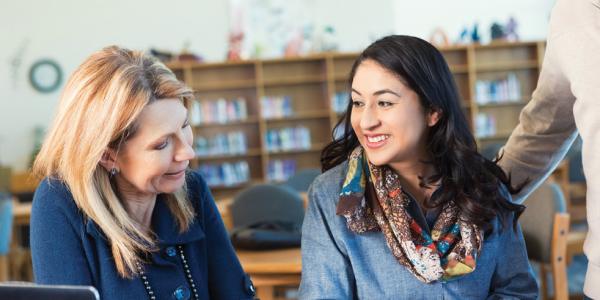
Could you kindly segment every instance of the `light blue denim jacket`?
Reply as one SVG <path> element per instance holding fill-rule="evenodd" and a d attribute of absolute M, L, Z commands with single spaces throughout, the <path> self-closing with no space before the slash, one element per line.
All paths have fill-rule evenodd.
<path fill-rule="evenodd" d="M 515 233 L 511 226 L 498 231 L 499 221 L 495 220 L 493 232 L 486 237 L 474 272 L 450 281 L 427 284 L 420 281 L 398 262 L 389 249 L 382 232 L 375 232 L 356 234 L 348 230 L 345 217 L 336 215 L 336 207 L 347 167 L 347 163 L 343 163 L 319 176 L 313 183 L 309 191 L 309 204 L 303 224 L 302 245 L 302 279 L 300 289 L 300 299 L 537 299 L 538 288 L 529 263 L 520 227 Z M 512 218 L 507 221 L 512 223 Z"/>

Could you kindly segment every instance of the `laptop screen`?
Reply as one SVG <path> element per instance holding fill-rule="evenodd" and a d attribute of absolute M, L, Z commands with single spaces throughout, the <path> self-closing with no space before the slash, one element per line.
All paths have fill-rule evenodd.
<path fill-rule="evenodd" d="M 99 300 L 100 298 L 96 289 L 91 286 L 77 286 L 55 285 L 40 285 L 17 283 L 0 283 L 0 299 L 23 300 L 35 299 L 44 300 Z"/>

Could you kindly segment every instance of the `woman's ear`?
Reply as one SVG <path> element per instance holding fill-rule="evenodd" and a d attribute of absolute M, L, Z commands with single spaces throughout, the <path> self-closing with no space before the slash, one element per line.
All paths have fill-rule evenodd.
<path fill-rule="evenodd" d="M 442 112 L 438 109 L 431 109 L 428 114 L 427 117 L 427 123 L 428 127 L 432 127 L 437 124 L 442 115 Z"/>
<path fill-rule="evenodd" d="M 103 167 L 109 172 L 114 168 L 118 168 L 116 164 L 117 163 L 117 159 L 115 151 L 113 149 L 107 148 L 103 154 L 101 158 L 99 164 Z"/>

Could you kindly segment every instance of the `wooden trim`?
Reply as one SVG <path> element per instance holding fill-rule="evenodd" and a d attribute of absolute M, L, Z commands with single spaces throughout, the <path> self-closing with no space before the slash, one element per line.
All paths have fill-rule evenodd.
<path fill-rule="evenodd" d="M 565 300 L 569 298 L 568 293 L 568 286 L 566 266 L 567 244 L 567 237 L 569 229 L 569 222 L 570 218 L 568 213 L 557 213 L 554 218 L 553 233 L 551 244 L 551 264 L 554 287 L 554 298 L 558 300 Z"/>
<path fill-rule="evenodd" d="M 540 299 L 544 300 L 548 299 L 548 289 L 547 274 L 547 270 L 548 266 L 545 263 L 541 262 L 540 265 L 540 273 L 539 271 L 540 277 Z"/>
<path fill-rule="evenodd" d="M 0 255 L 0 282 L 8 281 L 9 279 L 9 263 L 7 255 Z"/>
<path fill-rule="evenodd" d="M 481 64 L 476 66 L 476 72 L 490 72 L 509 71 L 513 70 L 534 69 L 538 68 L 538 60 L 529 60 L 527 61 L 519 61 L 508 63 L 493 63 Z"/>

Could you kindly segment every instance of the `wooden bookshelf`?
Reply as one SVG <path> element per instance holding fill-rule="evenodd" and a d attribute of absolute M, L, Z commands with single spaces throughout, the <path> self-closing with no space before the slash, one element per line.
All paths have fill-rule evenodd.
<path fill-rule="evenodd" d="M 173 62 L 168 65 L 180 79 L 193 88 L 198 101 L 213 101 L 217 99 L 234 99 L 242 97 L 246 100 L 248 118 L 222 123 L 216 122 L 194 126 L 195 136 L 209 137 L 234 131 L 243 132 L 246 138 L 247 152 L 237 155 L 226 154 L 197 157 L 192 165 L 197 167 L 203 164 L 243 161 L 247 162 L 250 175 L 247 183 L 228 186 L 213 186 L 212 191 L 216 198 L 230 197 L 241 189 L 253 183 L 268 181 L 270 164 L 277 160 L 293 160 L 297 170 L 308 168 L 320 168 L 319 158 L 321 150 L 331 139 L 331 131 L 343 113 L 334 110 L 333 99 L 338 92 L 340 96 L 348 92 L 348 74 L 358 53 L 325 53 L 301 57 L 233 62 L 203 63 Z M 542 42 L 528 42 L 508 43 L 502 42 L 485 45 L 459 45 L 440 49 L 448 63 L 460 93 L 462 107 L 476 135 L 480 150 L 492 143 L 504 143 L 518 122 L 519 111 L 527 104 L 536 85 L 546 45 Z M 302 150 L 269 151 L 267 132 L 281 129 L 305 127 L 310 133 L 310 147 Z M 518 83 L 518 91 L 508 98 L 495 97 L 493 101 L 482 101 L 476 86 L 482 82 L 491 83 L 500 82 L 510 76 Z M 263 115 L 262 98 L 267 97 L 281 98 L 290 97 L 291 114 L 284 116 L 271 116 L 267 118 Z M 481 136 L 481 124 L 477 124 L 480 113 L 495 121 L 495 131 Z"/>

